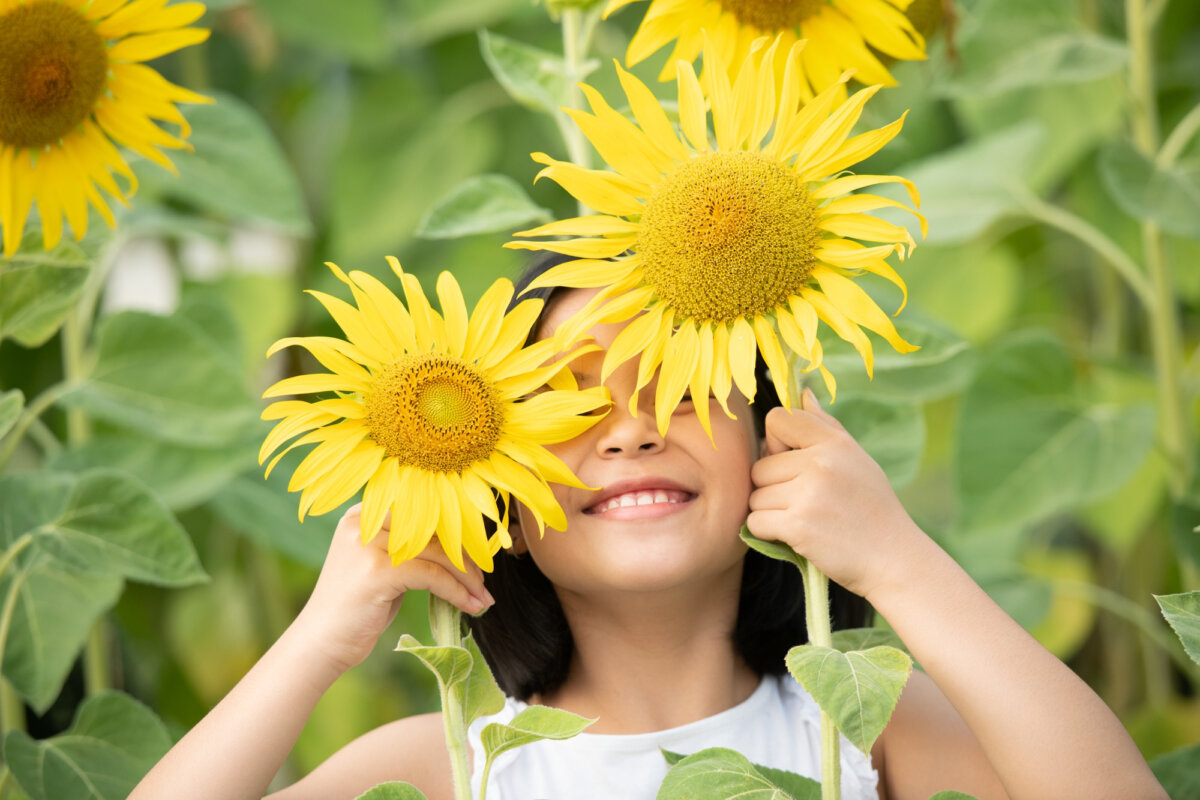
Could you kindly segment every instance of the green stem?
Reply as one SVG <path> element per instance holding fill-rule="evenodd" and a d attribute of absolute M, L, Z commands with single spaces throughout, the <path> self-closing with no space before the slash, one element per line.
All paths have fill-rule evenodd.
<path fill-rule="evenodd" d="M 828 579 L 811 561 L 806 560 L 804 568 L 804 582 L 809 644 L 824 647 L 832 647 L 832 635 L 829 604 Z M 839 733 L 833 718 L 822 709 L 820 714 L 822 763 L 821 776 L 822 800 L 841 800 Z"/>
<path fill-rule="evenodd" d="M 106 618 L 102 615 L 96 622 L 90 631 L 83 655 L 83 667 L 86 696 L 92 696 L 114 686 L 109 633 Z"/>
<path fill-rule="evenodd" d="M 577 85 L 582 79 L 582 67 L 594 23 L 585 24 L 584 13 L 580 8 L 567 8 L 562 13 L 561 19 L 565 76 L 567 80 L 567 94 L 565 105 L 570 108 L 580 108 L 582 104 L 582 93 Z M 564 112 L 557 110 L 554 115 L 557 126 L 564 140 L 570 161 L 584 168 L 590 167 L 591 157 L 588 143 L 582 132 Z M 581 202 L 578 206 L 579 215 L 586 215 L 590 210 Z"/>
<path fill-rule="evenodd" d="M 4 800 L 9 796 L 12 777 L 11 771 L 6 763 L 0 769 L 0 800 Z"/>
<path fill-rule="evenodd" d="M 3 446 L 0 450 L 0 470 L 6 465 L 14 454 L 19 443 L 29 429 L 41 415 L 60 398 L 74 387 L 68 382 L 63 382 L 49 387 L 27 405 L 4 440 Z"/>
<path fill-rule="evenodd" d="M 465 719 L 460 695 L 458 691 L 448 689 L 439 677 L 439 687 L 447 748 L 450 758 L 455 796 L 455 800 L 472 800 Z M 431 631 L 436 645 L 462 647 L 461 612 L 455 607 L 431 593 L 429 614 Z"/>
<path fill-rule="evenodd" d="M 0 614 L 0 665 L 3 664 L 7 641 L 16 605 L 16 597 L 22 586 L 27 572 L 21 571 L 14 576 L 5 597 L 3 610 Z M 4 702 L 4 709 L 0 716 L 0 725 L 4 726 L 0 731 L 0 741 L 7 730 L 10 722 L 15 724 L 17 719 L 13 698 L 5 692 L 0 698 L 0 702 Z M 23 727 L 24 718 L 22 713 L 19 724 Z M 17 698 L 15 702 L 19 703 L 21 699 Z M 6 564 L 12 559 L 6 559 Z M 3 681 L 6 686 L 8 681 Z"/>
<path fill-rule="evenodd" d="M 7 679 L 0 678 L 0 731 L 0 735 L 12 730 L 26 730 L 26 723 L 24 703 L 23 699 Z"/>
<path fill-rule="evenodd" d="M 1181 499 L 1189 489 L 1194 463 L 1194 449 L 1185 398 L 1182 389 L 1182 348 L 1180 338 L 1180 324 L 1169 264 L 1164 254 L 1162 234 L 1157 224 L 1145 220 L 1141 225 L 1144 259 L 1151 288 L 1151 302 L 1148 306 L 1152 347 L 1159 389 L 1161 422 L 1161 446 L 1168 462 L 1168 484 L 1174 499 Z M 1151 34 L 1152 20 L 1146 15 L 1146 0 L 1126 0 L 1126 25 L 1130 54 L 1130 82 L 1133 101 L 1131 122 L 1134 142 L 1143 155 L 1153 158 L 1158 150 L 1159 137 L 1156 88 L 1154 79 Z"/>
<path fill-rule="evenodd" d="M 1030 193 L 1023 198 L 1023 209 L 1030 218 L 1071 235 L 1092 249 L 1120 275 L 1143 306 L 1148 309 L 1153 309 L 1154 297 L 1153 286 L 1135 262 L 1114 242 L 1098 229 L 1082 218 L 1067 210 L 1045 202 Z"/>
<path fill-rule="evenodd" d="M 1174 165 L 1185 148 L 1200 130 L 1200 103 L 1197 103 L 1179 122 L 1166 139 L 1159 151 L 1156 162 L 1159 167 L 1166 169 Z"/>

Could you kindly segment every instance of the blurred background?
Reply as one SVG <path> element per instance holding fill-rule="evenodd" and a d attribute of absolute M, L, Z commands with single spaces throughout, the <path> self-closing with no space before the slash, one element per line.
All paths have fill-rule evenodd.
<path fill-rule="evenodd" d="M 311 590 L 338 513 L 298 523 L 286 462 L 266 481 L 255 457 L 268 425 L 258 420 L 261 390 L 282 376 L 317 369 L 300 351 L 263 358 L 269 343 L 288 335 L 339 335 L 331 320 L 303 288 L 343 293 L 322 262 L 368 271 L 393 284 L 383 256 L 394 255 L 429 288 L 440 270 L 452 269 L 471 301 L 497 276 L 516 277 L 526 256 L 499 247 L 513 230 L 574 213 L 574 201 L 549 180 L 533 186 L 532 150 L 567 157 L 552 109 L 567 96 L 559 9 L 526 0 L 208 0 L 209 41 L 154 62 L 167 78 L 215 98 L 215 105 L 186 107 L 195 152 L 170 154 L 181 176 L 139 160 L 140 189 L 115 232 L 95 223 L 88 238 L 43 254 L 37 232 L 0 273 L 0 393 L 0 437 L 7 411 L 67 381 L 9 454 L 0 483 L 0 527 L 52 480 L 137 497 L 113 513 L 167 531 L 175 567 L 97 576 L 77 564 L 29 575 L 4 659 L 6 727 L 42 740 L 67 729 L 85 695 L 117 687 L 150 708 L 171 736 L 186 730 L 220 699 L 292 620 Z M 878 340 L 876 378 L 869 384 L 854 351 L 833 346 L 828 360 L 842 386 L 833 409 L 886 469 L 910 512 L 1018 620 L 1100 692 L 1162 775 L 1200 787 L 1200 673 L 1165 623 L 1152 596 L 1200 589 L 1200 487 L 1195 478 L 1200 316 L 1200 3 L 1130 1 L 1147 15 L 1132 36 L 1125 6 L 1111 0 L 961 0 L 915 3 L 910 12 L 930 35 L 929 60 L 893 65 L 899 85 L 875 96 L 862 125 L 875 128 L 910 110 L 902 135 L 856 172 L 900 174 L 917 182 L 930 235 L 901 269 L 912 298 L 897 324 L 922 350 L 900 358 Z M 276 786 L 286 785 L 356 736 L 394 718 L 437 708 L 436 688 L 415 660 L 390 652 L 402 631 L 427 638 L 425 601 L 413 596 L 373 657 L 343 677 L 318 707 Z M 616 106 L 620 97 L 613 68 L 645 11 L 641 2 L 596 25 L 582 71 Z M 42 301 L 31 312 L 4 269 L 35 268 Z M 633 69 L 673 107 L 674 87 L 655 82 L 667 51 Z M 868 286 L 890 312 L 899 307 L 899 294 L 883 283 Z M 45 622 L 50 642 L 21 629 L 22 619 Z"/>

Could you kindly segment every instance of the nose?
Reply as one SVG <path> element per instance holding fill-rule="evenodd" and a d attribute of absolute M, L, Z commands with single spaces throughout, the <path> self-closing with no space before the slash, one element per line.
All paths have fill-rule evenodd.
<path fill-rule="evenodd" d="M 613 403 L 610 412 L 600 424 L 596 444 L 598 456 L 614 458 L 649 455 L 659 452 L 665 447 L 665 441 L 657 429 L 653 405 L 655 385 L 654 380 L 639 393 L 637 415 L 630 414 L 630 396 L 636 383 L 636 361 L 623 365 L 614 372 L 607 383 Z"/>

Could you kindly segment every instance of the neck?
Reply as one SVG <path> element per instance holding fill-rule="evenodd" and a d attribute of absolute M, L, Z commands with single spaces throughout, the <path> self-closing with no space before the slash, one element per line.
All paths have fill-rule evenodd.
<path fill-rule="evenodd" d="M 598 720 L 589 733 L 639 733 L 666 729 L 696 721 L 727 709 L 748 698 L 760 680 L 736 652 L 733 643 L 741 568 L 739 563 L 736 573 L 701 585 L 665 592 L 625 593 L 596 597 L 561 592 L 560 597 L 574 638 L 575 650 L 567 678 L 562 687 L 537 701 L 564 708 Z"/>

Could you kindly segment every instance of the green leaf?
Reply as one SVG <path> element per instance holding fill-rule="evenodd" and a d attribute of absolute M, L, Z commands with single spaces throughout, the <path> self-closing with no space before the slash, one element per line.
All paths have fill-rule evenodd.
<path fill-rule="evenodd" d="M 105 691 L 84 700 L 69 730 L 51 738 L 38 741 L 19 730 L 9 732 L 4 741 L 5 758 L 22 788 L 35 800 L 123 800 L 146 773 L 170 748 L 172 741 L 164 725 L 150 709 L 131 697 L 115 691 Z"/>
<path fill-rule="evenodd" d="M 96 469 L 75 477 L 41 473 L 20 473 L 0 477 L 0 507 L 19 506 L 24 510 L 15 515 L 0 515 L 0 541 L 8 547 L 25 535 L 32 536 L 32 546 L 77 570 L 101 574 L 114 574 L 161 586 L 179 586 L 197 583 L 206 578 L 188 536 L 167 508 L 134 479 L 114 470 Z"/>
<path fill-rule="evenodd" d="M 787 668 L 792 675 L 812 696 L 821 708 L 833 718 L 842 734 L 864 753 L 869 753 L 874 742 L 887 724 L 912 668 L 911 658 L 902 651 L 886 646 L 874 647 L 868 650 L 843 653 L 831 648 L 807 644 L 791 648 L 786 657 Z"/>
<path fill-rule="evenodd" d="M 856 628 L 839 630 L 832 633 L 832 644 L 834 649 L 844 653 L 856 650 L 864 650 L 879 646 L 888 646 L 903 651 L 907 650 L 899 638 L 893 631 L 883 628 L 871 628 Z"/>
<path fill-rule="evenodd" d="M 946 790 L 938 792 L 930 797 L 929 800 L 978 800 L 975 796 L 963 792 L 951 790 Z"/>
<path fill-rule="evenodd" d="M 138 170 L 144 191 L 153 192 L 194 205 L 201 211 L 211 212 L 238 223 L 252 222 L 274 226 L 285 232 L 301 236 L 309 234 L 312 228 L 299 181 L 273 134 L 255 110 L 236 96 L 211 91 L 215 104 L 188 107 L 186 115 L 193 129 L 189 141 L 193 151 L 173 151 L 170 158 L 179 171 L 178 179 L 157 167 L 141 163 Z"/>
<path fill-rule="evenodd" d="M 884 342 L 874 348 L 875 358 L 873 378 L 867 376 L 861 356 L 842 340 L 831 337 L 823 362 L 837 377 L 839 398 L 848 395 L 862 395 L 874 400 L 916 402 L 938 398 L 958 392 L 969 382 L 975 362 L 975 352 L 962 337 L 936 322 L 909 316 L 897 321 L 897 331 L 908 341 L 921 348 L 915 352 L 904 354 L 898 353 Z"/>
<path fill-rule="evenodd" d="M 922 201 L 921 210 L 929 222 L 928 244 L 956 244 L 974 239 L 1003 217 L 1020 210 L 1025 187 L 1022 178 L 1034 164 L 1045 139 L 1045 132 L 1039 123 L 1026 121 L 898 169 L 896 173 L 911 179 L 920 189 Z M 897 223 L 915 226 L 910 217 L 898 212 L 878 215 Z M 907 201 L 902 192 L 884 187 L 877 191 Z M 963 175 L 970 175 L 971 181 L 963 181 Z"/>
<path fill-rule="evenodd" d="M 1173 800 L 1184 800 L 1191 798 L 1200 797 L 1200 744 L 1192 744 L 1155 758 L 1149 764 L 1155 776 Z"/>
<path fill-rule="evenodd" d="M 774 774 L 769 777 L 762 768 L 758 768 L 741 754 L 725 748 L 709 748 L 686 757 L 674 764 L 665 777 L 656 796 L 657 800 L 725 800 L 736 797 L 740 800 L 817 800 L 821 797 L 819 784 L 803 777 L 778 770 L 769 770 Z M 783 783 L 787 784 L 790 790 L 783 788 Z"/>
<path fill-rule="evenodd" d="M 104 466 L 115 468 L 138 479 L 172 510 L 190 508 L 208 499 L 253 464 L 253 446 L 242 441 L 220 448 L 194 447 L 159 441 L 128 431 L 118 434 L 100 434 L 81 445 L 68 447 L 48 460 L 48 468 L 59 471 L 81 472 Z"/>
<path fill-rule="evenodd" d="M 964 396 L 956 446 L 959 527 L 965 530 L 982 530 L 1031 521 L 1086 503 L 1119 487 L 1135 473 L 1153 446 L 1155 415 L 1150 404 L 1088 404 L 1081 398 L 1070 357 L 1058 340 L 1039 332 L 1018 334 L 1000 345 L 981 362 L 976 378 Z"/>
<path fill-rule="evenodd" d="M 837 418 L 863 448 L 883 469 L 893 486 L 898 487 L 908 484 L 918 474 L 925 443 L 925 421 L 920 407 L 913 403 L 889 401 L 866 395 L 852 395 L 840 398 L 827 408 Z"/>
<path fill-rule="evenodd" d="M 463 647 L 447 646 L 431 646 L 423 645 L 410 634 L 403 634 L 395 650 L 410 653 L 415 656 L 436 675 L 440 683 L 449 689 L 468 679 L 472 669 L 472 657 L 470 652 Z"/>
<path fill-rule="evenodd" d="M 1065 31 L 1041 38 L 1010 50 L 1006 58 L 990 59 L 983 63 L 964 54 L 962 62 L 964 68 L 956 80 L 942 88 L 944 92 L 953 96 L 987 95 L 1052 84 L 1075 84 L 1093 81 L 1120 72 L 1128 61 L 1128 49 L 1122 42 L 1085 31 Z"/>
<path fill-rule="evenodd" d="M 505 752 L 533 742 L 546 739 L 563 740 L 573 738 L 596 721 L 560 709 L 537 705 L 531 705 L 521 711 L 508 724 L 490 723 L 482 729 L 481 738 L 488 763 Z"/>
<path fill-rule="evenodd" d="M 553 113 L 566 102 L 571 84 L 561 55 L 527 45 L 484 29 L 478 33 L 481 53 L 493 75 L 515 101 L 536 110 Z M 579 76 L 580 81 L 596 67 L 594 63 Z"/>
<path fill-rule="evenodd" d="M 1165 231 L 1184 237 L 1200 239 L 1200 165 L 1178 165 L 1168 168 L 1161 167 L 1125 140 L 1111 143 L 1101 151 L 1099 162 L 1101 176 L 1110 195 L 1125 212 L 1138 219 L 1158 223 Z"/>
<path fill-rule="evenodd" d="M 404 782 L 390 782 L 378 785 L 358 796 L 357 800 L 426 800 L 426 796 L 412 785 Z"/>
<path fill-rule="evenodd" d="M 114 575 L 97 575 L 66 568 L 43 552 L 26 550 L 0 577 L 0 597 L 4 604 L 13 603 L 12 626 L 8 633 L 3 660 L 3 674 L 36 712 L 44 713 L 57 696 L 95 621 L 115 604 L 122 587 L 122 580 Z M 59 794 L 54 797 L 73 797 Z"/>
<path fill-rule="evenodd" d="M 235 360 L 223 354 L 207 333 L 184 315 L 165 317 L 130 310 L 107 317 L 98 328 L 98 359 L 88 378 L 59 402 L 85 411 L 90 415 L 168 441 L 209 447 L 241 439 L 258 416 L 257 404 L 250 396 Z"/>
<path fill-rule="evenodd" d="M 0 393 L 0 440 L 8 433 L 19 418 L 24 406 L 24 395 L 19 389 L 13 389 L 6 392 Z"/>
<path fill-rule="evenodd" d="M 505 695 L 496 682 L 473 636 L 469 634 L 462 643 L 472 658 L 472 667 L 463 689 L 463 698 L 462 702 L 465 724 L 469 725 L 481 716 L 498 713 L 505 706 Z"/>
<path fill-rule="evenodd" d="M 738 536 L 748 547 L 770 558 L 791 563 L 803 572 L 806 563 L 805 559 L 794 551 L 790 546 L 777 542 L 763 540 L 756 537 L 743 525 Z"/>
<path fill-rule="evenodd" d="M 532 222 L 547 222 L 552 218 L 550 212 L 534 203 L 520 184 L 505 175 L 486 174 L 467 179 L 426 213 L 417 228 L 417 235 L 431 239 L 449 239 L 476 234 L 509 231 Z"/>
<path fill-rule="evenodd" d="M 904 264 L 901 272 L 908 286 L 911 299 L 909 309 L 918 309 L 948 326 L 970 342 L 977 343 L 988 340 L 1006 329 L 1021 300 L 1021 260 L 1012 248 L 1001 242 L 973 241 L 955 246 L 920 245 Z M 969 377 L 974 353 L 965 347 L 957 352 L 946 353 L 950 359 L 964 362 L 964 384 Z M 916 342 L 922 345 L 922 350 L 907 355 L 919 359 L 928 358 L 928 343 Z M 888 352 L 881 347 L 878 356 Z M 954 379 L 960 378 L 956 369 Z M 906 310 L 902 320 L 910 311 Z"/>
<path fill-rule="evenodd" d="M 7 262 L 0 262 L 0 341 L 10 337 L 27 348 L 38 347 L 54 335 L 79 299 L 91 267 L 79 247 L 73 243 L 62 243 L 46 260 L 35 263 L 22 263 L 15 258 Z"/>
<path fill-rule="evenodd" d="M 211 506 L 227 524 L 261 546 L 279 552 L 310 566 L 319 567 L 323 562 L 328 551 L 334 524 L 326 519 L 309 517 L 302 523 L 298 518 L 296 497 L 287 492 L 290 471 L 281 464 L 266 481 L 259 471 L 248 473 L 226 484 L 211 500 Z"/>
<path fill-rule="evenodd" d="M 1183 644 L 1186 651 L 1192 660 L 1200 664 L 1200 591 L 1169 595 L 1154 595 L 1164 616 Z"/>
<path fill-rule="evenodd" d="M 267 18 L 283 38 L 312 48 L 320 52 L 348 59 L 356 63 L 370 66 L 378 64 L 387 56 L 389 48 L 387 8 L 382 0 L 357 0 L 349 3 L 335 4 L 320 0 L 254 0 L 254 4 Z"/>

